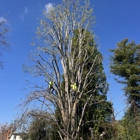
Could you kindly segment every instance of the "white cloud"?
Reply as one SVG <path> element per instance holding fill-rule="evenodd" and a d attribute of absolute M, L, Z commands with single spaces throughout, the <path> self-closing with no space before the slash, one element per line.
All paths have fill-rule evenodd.
<path fill-rule="evenodd" d="M 24 21 L 24 18 L 25 16 L 28 12 L 28 8 L 26 6 L 24 9 L 24 13 L 23 11 L 20 15 L 21 20 Z"/>
<path fill-rule="evenodd" d="M 51 3 L 49 3 L 45 5 L 45 9 L 46 13 L 49 13 L 50 10 L 53 9 L 53 4 Z"/>
<path fill-rule="evenodd" d="M 25 9 L 24 13 L 27 14 L 28 12 L 28 8 L 26 6 Z"/>
<path fill-rule="evenodd" d="M 7 21 L 4 17 L 0 17 L 0 23 L 3 22 L 7 22 Z"/>

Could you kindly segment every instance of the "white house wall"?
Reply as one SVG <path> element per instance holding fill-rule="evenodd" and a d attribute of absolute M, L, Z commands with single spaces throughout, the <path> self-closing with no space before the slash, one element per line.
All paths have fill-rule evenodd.
<path fill-rule="evenodd" d="M 16 135 L 17 136 L 13 135 L 12 135 L 10 139 L 11 140 L 22 140 L 20 136 Z"/>

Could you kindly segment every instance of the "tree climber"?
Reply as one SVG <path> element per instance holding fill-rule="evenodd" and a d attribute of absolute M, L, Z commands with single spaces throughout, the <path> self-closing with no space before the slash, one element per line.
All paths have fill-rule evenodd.
<path fill-rule="evenodd" d="M 53 82 L 51 80 L 49 83 L 49 89 L 53 88 L 52 85 L 53 87 Z"/>
<path fill-rule="evenodd" d="M 51 80 L 49 83 L 49 89 L 52 93 L 54 91 L 53 84 L 53 82 Z"/>
<path fill-rule="evenodd" d="M 74 91 L 78 90 L 77 89 L 76 83 L 75 83 L 71 85 L 72 90 Z"/>
<path fill-rule="evenodd" d="M 75 100 L 75 94 L 77 90 L 77 88 L 76 83 L 72 84 L 71 87 L 72 91 L 71 89 L 72 94 L 71 92 L 72 98 L 73 103 Z"/>

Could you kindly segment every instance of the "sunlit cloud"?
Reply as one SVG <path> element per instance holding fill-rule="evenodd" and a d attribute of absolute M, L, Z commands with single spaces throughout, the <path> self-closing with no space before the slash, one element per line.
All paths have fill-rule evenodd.
<path fill-rule="evenodd" d="M 21 20 L 24 21 L 25 16 L 28 12 L 28 8 L 26 6 L 24 9 L 24 13 L 23 11 L 20 15 Z"/>
<path fill-rule="evenodd" d="M 53 4 L 51 3 L 49 3 L 45 5 L 45 12 L 48 14 L 50 11 L 51 10 L 53 9 Z"/>

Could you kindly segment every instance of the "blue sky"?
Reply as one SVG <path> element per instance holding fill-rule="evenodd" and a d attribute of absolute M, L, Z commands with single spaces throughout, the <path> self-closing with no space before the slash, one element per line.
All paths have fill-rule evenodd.
<path fill-rule="evenodd" d="M 42 12 L 45 8 L 45 4 L 46 5 L 50 3 L 55 4 L 61 3 L 61 0 L 15 0 L 14 1 L 10 0 L 4 0 L 0 2 L 0 17 L 0 18 L 4 16 L 8 21 L 8 26 L 12 29 L 8 36 L 8 42 L 9 40 L 11 50 L 8 52 L 3 52 L 4 69 L 0 69 L 0 111 L 1 113 L 0 118 L 0 122 L 8 122 L 12 121 L 17 114 L 18 107 L 17 106 L 20 102 L 27 92 L 22 90 L 26 85 L 26 79 L 28 79 L 28 76 L 25 76 L 22 67 L 28 57 L 28 55 L 33 48 L 31 45 L 32 39 L 36 36 L 35 33 L 39 20 L 42 16 Z M 138 0 L 91 0 L 91 4 L 93 7 L 97 22 L 95 28 L 93 29 L 95 33 L 98 37 L 98 41 L 100 50 L 104 57 L 104 63 L 105 69 L 110 87 L 108 97 L 112 99 L 116 112 L 123 110 L 125 106 L 123 93 L 122 86 L 117 83 L 113 80 L 113 76 L 109 72 L 109 57 L 111 53 L 107 50 L 116 48 L 116 43 L 128 37 L 129 41 L 135 40 L 136 44 L 140 43 L 140 38 L 139 40 L 140 32 L 140 15 L 139 17 L 140 9 L 140 1 Z M 118 119 L 123 115 L 122 111 L 117 117 Z"/>

